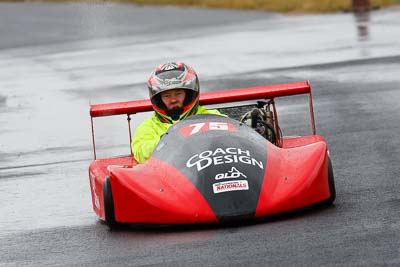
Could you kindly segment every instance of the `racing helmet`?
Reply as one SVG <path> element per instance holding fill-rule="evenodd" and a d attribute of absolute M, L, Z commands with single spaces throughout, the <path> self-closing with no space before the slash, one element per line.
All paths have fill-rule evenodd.
<path fill-rule="evenodd" d="M 198 76 L 194 70 L 189 66 L 180 62 L 170 62 L 168 63 L 162 64 L 155 69 L 151 74 L 148 80 L 148 87 L 150 99 L 154 110 L 162 121 L 171 123 L 174 121 L 181 120 L 195 113 L 197 110 L 199 103 L 199 93 L 200 89 Z M 185 89 L 186 94 L 182 110 L 177 113 L 172 114 L 172 113 L 168 111 L 161 99 L 161 92 L 173 89 Z"/>

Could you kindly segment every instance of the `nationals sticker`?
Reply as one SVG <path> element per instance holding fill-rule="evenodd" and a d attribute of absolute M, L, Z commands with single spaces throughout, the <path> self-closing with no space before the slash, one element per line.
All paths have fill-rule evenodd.
<path fill-rule="evenodd" d="M 213 184 L 213 191 L 215 194 L 220 193 L 232 191 L 247 190 L 249 190 L 248 180 L 237 180 L 235 181 L 228 181 L 216 183 Z"/>

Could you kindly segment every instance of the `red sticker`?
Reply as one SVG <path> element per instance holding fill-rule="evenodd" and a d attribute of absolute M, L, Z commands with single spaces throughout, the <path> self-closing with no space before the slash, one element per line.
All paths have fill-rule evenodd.
<path fill-rule="evenodd" d="M 203 122 L 199 123 L 196 123 L 185 126 L 184 126 L 179 129 L 183 136 L 186 137 L 196 134 L 208 131 L 216 131 L 214 130 L 221 131 L 228 131 L 232 132 L 237 131 L 236 127 L 231 123 L 221 122 Z"/>

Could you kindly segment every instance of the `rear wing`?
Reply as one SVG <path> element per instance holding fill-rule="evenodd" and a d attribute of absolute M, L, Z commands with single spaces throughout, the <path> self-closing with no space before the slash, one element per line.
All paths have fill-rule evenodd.
<path fill-rule="evenodd" d="M 309 104 L 312 132 L 315 136 L 316 131 L 310 83 L 307 81 L 301 81 L 292 83 L 269 85 L 246 88 L 232 89 L 214 92 L 209 92 L 201 93 L 199 101 L 201 105 L 210 105 L 244 101 L 260 99 L 272 99 L 279 97 L 294 95 L 305 94 L 309 94 Z M 96 104 L 90 105 L 90 111 L 92 130 L 92 134 L 94 154 L 94 158 L 96 159 L 95 143 L 93 122 L 93 118 L 100 117 L 126 114 L 129 128 L 129 139 L 131 143 L 131 136 L 130 115 L 143 112 L 152 111 L 152 105 L 149 99 L 145 100 L 134 100 L 130 101 L 101 104 Z"/>
<path fill-rule="evenodd" d="M 206 92 L 200 94 L 200 105 L 208 105 L 259 99 L 272 99 L 276 97 L 303 94 L 311 94 L 311 88 L 308 81 L 304 81 L 292 83 L 253 87 L 247 88 L 233 89 L 215 92 Z M 142 112 L 152 111 L 152 106 L 150 100 L 136 100 L 124 102 L 119 102 L 103 104 L 98 104 L 90 105 L 90 114 L 92 118 L 97 117 L 117 115 L 128 114 L 134 114 Z"/>

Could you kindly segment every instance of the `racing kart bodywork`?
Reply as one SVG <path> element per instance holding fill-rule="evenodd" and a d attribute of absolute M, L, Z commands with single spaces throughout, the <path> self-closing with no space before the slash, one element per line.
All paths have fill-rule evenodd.
<path fill-rule="evenodd" d="M 200 104 L 207 105 L 261 99 L 273 100 L 278 97 L 308 93 L 312 132 L 309 136 L 281 137 L 276 109 L 273 101 L 273 128 L 277 135 L 277 142 L 273 143 L 263 137 L 246 124 L 227 117 L 212 115 L 198 115 L 192 116 L 172 126 L 162 137 L 150 158 L 142 164 L 138 164 L 132 155 L 101 159 L 96 159 L 93 125 L 93 118 L 97 117 L 126 114 L 130 125 L 130 115 L 153 110 L 149 100 L 139 100 L 115 103 L 91 105 L 92 130 L 95 160 L 90 164 L 89 173 L 93 208 L 98 217 L 111 227 L 118 223 L 161 224 L 182 224 L 222 222 L 246 219 L 255 219 L 290 211 L 317 204 L 332 204 L 335 199 L 335 187 L 332 167 L 326 142 L 323 137 L 316 134 L 311 91 L 309 81 L 229 90 L 200 94 Z"/>

